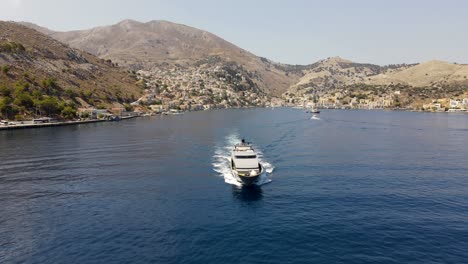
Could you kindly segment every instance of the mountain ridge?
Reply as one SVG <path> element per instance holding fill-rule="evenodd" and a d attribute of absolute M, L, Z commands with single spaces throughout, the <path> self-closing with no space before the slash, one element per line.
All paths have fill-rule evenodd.
<path fill-rule="evenodd" d="M 211 68 L 224 64 L 228 65 L 234 63 L 237 69 L 243 69 L 241 74 L 248 77 L 261 91 L 272 96 L 299 95 L 312 93 L 319 94 L 349 86 L 364 85 L 368 87 L 376 86 L 403 85 L 410 87 L 456 86 L 467 86 L 465 75 L 468 69 L 468 65 L 447 63 L 439 61 L 408 64 L 379 65 L 368 63 L 358 63 L 339 57 L 331 57 L 306 65 L 291 65 L 272 61 L 266 58 L 260 57 L 237 46 L 209 32 L 185 25 L 167 21 L 155 20 L 144 22 L 127 19 L 113 25 L 96 27 L 91 29 L 65 32 L 54 32 L 38 26 L 37 28 L 53 37 L 70 45 L 87 51 L 105 59 L 110 59 L 126 67 L 148 70 L 169 67 L 178 67 L 193 68 L 195 73 L 197 65 L 203 65 L 209 68 L 210 61 L 215 61 Z"/>
<path fill-rule="evenodd" d="M 35 28 L 58 40 L 66 43 L 73 47 L 84 50 L 104 59 L 108 59 L 135 70 L 142 69 L 147 69 L 165 64 L 190 66 L 202 59 L 212 56 L 218 56 L 228 63 L 233 62 L 243 66 L 258 77 L 254 80 L 262 90 L 280 96 L 299 76 L 295 72 L 288 76 L 281 69 L 271 66 L 277 64 L 269 60 L 265 60 L 209 32 L 181 24 L 158 20 L 153 20 L 145 23 L 127 19 L 114 25 L 97 27 L 90 29 L 65 32 L 48 31 L 39 26 Z"/>

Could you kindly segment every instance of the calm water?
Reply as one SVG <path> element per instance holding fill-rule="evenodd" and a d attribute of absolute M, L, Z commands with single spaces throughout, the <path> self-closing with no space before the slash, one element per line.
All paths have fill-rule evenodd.
<path fill-rule="evenodd" d="M 294 109 L 253 109 L 187 113 L 182 116 L 156 117 L 111 123 L 0 132 L 0 263 L 468 263 L 468 115 L 365 111 L 324 111 L 320 116 L 321 120 L 311 120 L 309 115 Z M 262 181 L 263 185 L 248 189 L 237 186 L 226 172 L 226 156 L 230 147 L 242 137 L 254 142 L 271 174 Z"/>

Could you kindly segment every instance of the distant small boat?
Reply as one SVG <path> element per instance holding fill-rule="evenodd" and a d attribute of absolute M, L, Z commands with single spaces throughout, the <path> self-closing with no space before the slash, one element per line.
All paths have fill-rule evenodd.
<path fill-rule="evenodd" d="M 182 115 L 183 113 L 182 111 L 174 109 L 170 109 L 169 113 L 168 111 L 167 114 L 174 115 Z"/>
<path fill-rule="evenodd" d="M 306 111 L 306 113 L 319 114 L 320 112 L 321 111 L 315 108 L 313 108 L 311 109 Z"/>
<path fill-rule="evenodd" d="M 234 177 L 240 182 L 245 185 L 251 185 L 256 183 L 262 174 L 266 172 L 264 168 L 260 163 L 257 157 L 256 153 L 250 144 L 242 140 L 241 144 L 236 144 L 232 152 L 231 157 L 231 170 Z"/>
<path fill-rule="evenodd" d="M 110 121 L 120 121 L 121 119 L 121 117 L 119 116 L 111 116 L 109 120 Z"/>

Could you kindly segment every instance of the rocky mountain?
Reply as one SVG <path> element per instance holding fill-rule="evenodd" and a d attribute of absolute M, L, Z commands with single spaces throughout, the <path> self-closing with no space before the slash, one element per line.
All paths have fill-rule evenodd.
<path fill-rule="evenodd" d="M 382 66 L 371 64 L 361 63 L 357 63 L 338 57 L 332 57 L 317 62 L 313 64 L 308 65 L 306 69 L 302 70 L 303 75 L 296 84 L 292 85 L 288 90 L 288 93 L 300 94 L 315 93 L 320 93 L 331 89 L 368 82 L 369 77 L 379 75 L 379 74 L 391 72 L 397 69 L 400 70 L 409 68 L 413 66 L 404 64 L 396 65 Z"/>
<path fill-rule="evenodd" d="M 303 72 L 304 74 L 297 83 L 289 88 L 288 93 L 302 94 L 313 93 L 320 93 L 342 87 L 351 86 L 355 86 L 360 84 L 370 86 L 383 86 L 396 85 L 413 87 L 446 86 L 468 86 L 468 65 L 464 65 L 444 62 L 440 61 L 431 61 L 419 64 L 403 64 L 382 66 L 370 64 L 357 63 L 337 57 L 333 57 L 318 62 L 308 66 Z"/>
<path fill-rule="evenodd" d="M 430 109 L 434 108 L 432 101 L 440 101 L 444 107 L 450 108 L 450 100 L 461 100 L 468 97 L 468 65 L 463 65 L 438 61 L 431 61 L 419 64 L 406 64 L 382 66 L 370 64 L 355 63 L 338 57 L 334 57 L 309 65 L 307 69 L 303 70 L 304 74 L 297 84 L 291 86 L 283 96 L 288 102 L 301 103 L 314 102 L 323 107 L 379 108 L 387 108 L 391 107 L 417 109 L 424 109 L 425 104 Z M 441 104 L 435 104 L 439 109 Z"/>
<path fill-rule="evenodd" d="M 226 105 L 239 106 L 255 104 L 253 100 L 246 102 L 238 99 L 246 92 L 262 96 L 262 105 L 265 101 L 263 96 L 281 96 L 289 101 L 294 101 L 294 98 L 312 98 L 316 96 L 352 91 L 348 96 L 355 95 L 364 95 L 371 92 L 389 96 L 394 92 L 400 92 L 409 98 L 417 94 L 420 102 L 441 96 L 456 95 L 467 91 L 468 84 L 466 80 L 468 65 L 463 65 L 434 61 L 418 64 L 400 64 L 383 66 L 365 63 L 358 63 L 338 57 L 327 58 L 309 65 L 290 65 L 273 62 L 265 58 L 259 57 L 228 42 L 208 32 L 187 26 L 164 21 L 151 21 L 146 23 L 130 20 L 126 20 L 114 25 L 99 27 L 87 30 L 64 32 L 56 32 L 31 24 L 26 25 L 74 47 L 85 50 L 101 58 L 134 70 L 142 70 L 145 75 L 144 82 L 156 90 L 157 85 L 175 86 L 168 90 L 182 94 L 184 89 L 195 89 L 212 91 L 210 102 L 227 101 Z M 198 80 L 202 76 L 207 79 L 202 81 L 210 86 L 201 86 L 192 80 Z M 220 77 L 220 68 L 229 78 Z M 230 100 L 221 100 L 226 91 Z M 185 77 L 170 73 L 178 72 Z"/>
<path fill-rule="evenodd" d="M 5 118 L 13 118 L 20 119 L 27 116 L 40 115 L 60 115 L 66 107 L 69 113 L 75 111 L 78 107 L 94 105 L 94 106 L 130 103 L 138 99 L 142 93 L 142 88 L 136 84 L 136 76 L 132 76 L 127 72 L 117 67 L 111 62 L 82 51 L 72 48 L 65 44 L 37 31 L 17 23 L 7 22 L 0 22 L 0 66 L 2 70 L 0 74 L 0 115 Z"/>
<path fill-rule="evenodd" d="M 66 32 L 56 32 L 28 23 L 27 25 L 71 46 L 88 52 L 104 59 L 110 59 L 118 64 L 137 70 L 149 70 L 155 67 L 160 68 L 168 66 L 180 65 L 186 67 L 194 66 L 201 61 L 206 61 L 207 57 L 220 59 L 226 63 L 235 63 L 251 73 L 253 82 L 257 84 L 260 89 L 269 94 L 279 95 L 283 92 L 299 78 L 300 72 L 285 72 L 284 66 L 272 62 L 266 59 L 258 57 L 253 54 L 234 45 L 211 33 L 184 25 L 163 21 L 152 21 L 145 23 L 132 20 L 125 20 L 115 25 L 98 27 L 92 29 Z"/>

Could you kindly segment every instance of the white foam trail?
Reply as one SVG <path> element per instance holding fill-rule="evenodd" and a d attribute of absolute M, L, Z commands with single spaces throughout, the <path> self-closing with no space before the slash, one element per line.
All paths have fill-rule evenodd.
<path fill-rule="evenodd" d="M 215 152 L 213 156 L 213 170 L 223 177 L 226 183 L 237 186 L 242 186 L 242 183 L 237 180 L 232 174 L 230 167 L 230 158 L 231 152 L 235 144 L 239 143 L 240 139 L 239 135 L 235 134 L 227 135 L 225 142 L 221 145 L 216 147 Z M 257 149 L 254 145 L 259 161 L 265 169 L 266 173 L 261 175 L 256 185 L 260 186 L 261 185 L 271 182 L 271 180 L 268 176 L 273 172 L 274 166 L 270 163 L 263 159 L 263 153 Z"/>
<path fill-rule="evenodd" d="M 313 116 L 309 119 L 314 120 L 322 120 L 320 118 L 316 116 Z"/>

